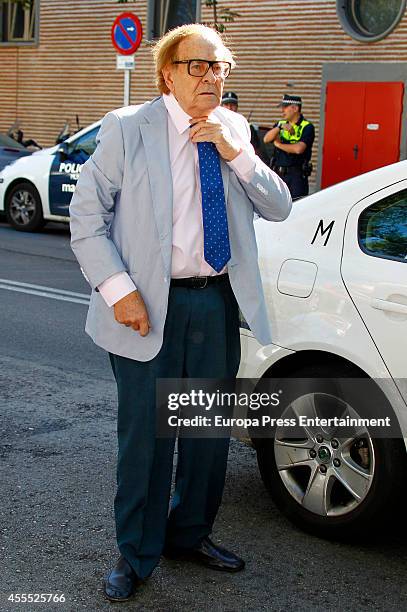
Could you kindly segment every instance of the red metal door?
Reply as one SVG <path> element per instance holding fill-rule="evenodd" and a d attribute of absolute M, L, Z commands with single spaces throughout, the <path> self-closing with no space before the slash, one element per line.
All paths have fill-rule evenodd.
<path fill-rule="evenodd" d="M 403 83 L 365 83 L 365 107 L 362 152 L 361 174 L 368 171 L 399 161 L 402 104 L 404 89 Z"/>
<path fill-rule="evenodd" d="M 379 83 L 331 82 L 327 84 L 325 114 L 325 124 L 321 187 L 323 188 L 368 171 L 395 162 L 399 160 L 401 119 L 404 88 L 403 83 Z"/>
<path fill-rule="evenodd" d="M 364 111 L 365 83 L 349 82 L 331 82 L 327 84 L 325 111 L 325 124 L 323 154 L 322 176 L 321 187 L 324 188 L 356 175 L 360 174 L 361 162 L 360 150 L 362 145 L 362 130 Z"/>

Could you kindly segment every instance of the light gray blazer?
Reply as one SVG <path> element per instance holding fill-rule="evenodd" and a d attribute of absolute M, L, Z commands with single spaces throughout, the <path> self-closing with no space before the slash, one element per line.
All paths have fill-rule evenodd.
<path fill-rule="evenodd" d="M 127 106 L 110 111 L 104 116 L 97 138 L 96 150 L 83 166 L 70 205 L 71 247 L 92 290 L 85 329 L 96 344 L 110 352 L 141 361 L 148 361 L 158 353 L 162 343 L 171 274 L 172 238 L 172 180 L 169 151 L 166 107 L 161 96 L 140 106 Z M 292 206 L 291 197 L 285 183 L 257 156 L 255 172 L 250 184 L 241 181 L 229 165 L 221 159 L 232 258 L 227 263 L 231 285 L 242 313 L 256 338 L 262 345 L 272 342 L 258 263 L 254 226 L 254 211 L 269 221 L 283 221 L 289 214 Z M 128 272 L 144 299 L 152 328 L 147 336 L 143 337 L 131 328 L 115 321 L 113 306 L 109 308 L 96 287 L 109 277 L 123 269 Z M 250 142 L 250 129 L 245 117 L 218 106 L 215 113 L 230 128 L 232 135 L 246 142 Z"/>

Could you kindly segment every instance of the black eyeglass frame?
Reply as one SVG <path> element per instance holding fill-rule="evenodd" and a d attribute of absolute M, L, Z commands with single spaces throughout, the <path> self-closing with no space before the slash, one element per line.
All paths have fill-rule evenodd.
<path fill-rule="evenodd" d="M 188 75 L 198 78 L 203 78 L 208 72 L 211 67 L 213 73 L 213 65 L 221 63 L 229 65 L 229 71 L 227 75 L 222 78 L 227 79 L 230 74 L 232 67 L 232 63 L 224 60 L 218 60 L 210 61 L 197 58 L 186 60 L 180 60 L 172 61 L 172 64 L 188 64 Z M 203 62 L 208 64 L 208 68 L 204 74 L 200 76 L 191 74 L 190 69 L 190 64 L 193 62 Z M 218 77 L 214 74 L 215 78 L 221 78 L 223 77 Z"/>

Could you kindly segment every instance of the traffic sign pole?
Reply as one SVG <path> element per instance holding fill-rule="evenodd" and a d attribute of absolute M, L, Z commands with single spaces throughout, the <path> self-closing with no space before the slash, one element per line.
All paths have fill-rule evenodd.
<path fill-rule="evenodd" d="M 131 72 L 129 69 L 125 69 L 124 74 L 124 106 L 126 106 L 130 105 L 130 97 L 131 77 Z"/>

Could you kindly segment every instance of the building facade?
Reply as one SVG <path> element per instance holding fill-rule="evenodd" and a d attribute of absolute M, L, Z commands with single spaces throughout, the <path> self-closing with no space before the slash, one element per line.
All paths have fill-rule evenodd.
<path fill-rule="evenodd" d="M 240 111 L 253 122 L 269 126 L 280 118 L 277 105 L 283 94 L 289 92 L 303 97 L 303 114 L 316 125 L 316 134 L 313 161 L 316 169 L 313 178 L 317 185 L 327 185 L 375 166 L 406 157 L 405 84 L 407 80 L 407 16 L 404 0 L 220 0 L 218 10 L 229 8 L 238 13 L 233 23 L 226 23 L 226 36 L 237 57 L 238 66 L 226 82 L 226 88 L 239 94 Z M 114 0 L 27 0 L 26 4 L 13 1 L 1 2 L 0 78 L 0 132 L 6 132 L 17 118 L 26 136 L 35 139 L 43 146 L 51 146 L 66 120 L 76 129 L 76 115 L 82 127 L 100 118 L 109 110 L 123 105 L 123 71 L 116 70 L 116 53 L 109 38 L 113 21 L 121 11 L 133 11 L 143 24 L 143 41 L 135 56 L 135 65 L 131 85 L 131 103 L 137 104 L 156 96 L 151 55 L 151 41 L 164 30 L 183 21 L 212 22 L 214 12 L 202 2 L 191 0 L 142 0 L 121 4 Z M 334 162 L 348 170 L 331 176 L 327 170 Z"/>

